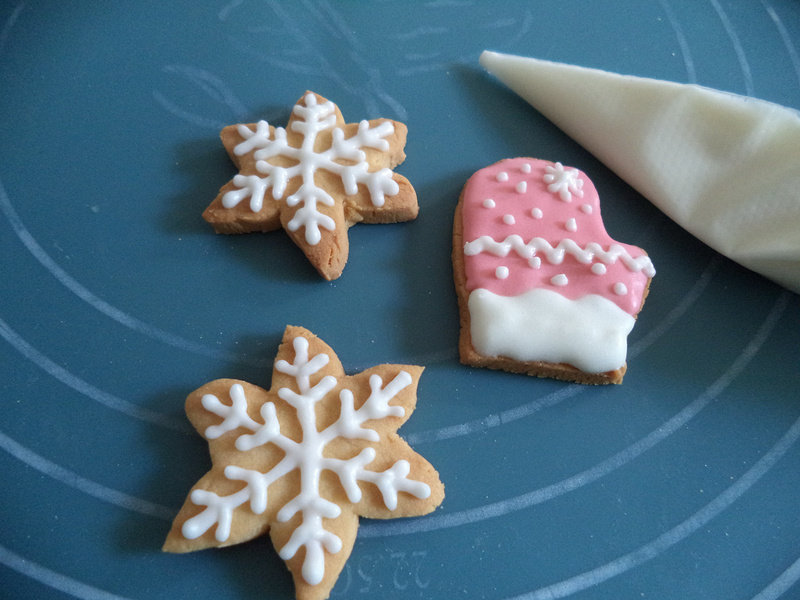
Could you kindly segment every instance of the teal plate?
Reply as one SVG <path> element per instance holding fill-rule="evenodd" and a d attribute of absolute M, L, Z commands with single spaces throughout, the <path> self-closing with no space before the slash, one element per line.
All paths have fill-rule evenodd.
<path fill-rule="evenodd" d="M 425 364 L 417 410 L 401 431 L 411 444 L 438 468 L 448 494 L 440 509 L 424 518 L 382 522 L 363 520 L 352 555 L 333 590 L 332 598 L 633 599 L 767 599 L 800 597 L 800 298 L 715 253 L 673 223 L 599 162 L 477 65 L 480 52 L 486 49 L 713 87 L 800 108 L 800 6 L 795 0 L 651 0 L 608 3 L 566 2 L 218 2 L 77 3 L 56 1 L 5 2 L 0 9 L 0 473 L 0 596 L 5 598 L 278 599 L 294 597 L 290 575 L 266 538 L 222 550 L 173 555 L 160 552 L 169 524 L 190 488 L 209 466 L 207 444 L 191 429 L 182 411 L 185 394 L 213 378 L 230 377 L 268 386 L 272 361 L 285 324 L 303 325 L 331 344 L 350 373 L 384 362 Z M 464 367 L 457 360 L 458 317 L 450 261 L 452 213 L 461 187 L 471 172 L 503 158 L 524 155 L 557 160 L 585 171 L 598 186 L 610 235 L 647 249 L 659 271 L 630 340 L 629 370 L 621 387 L 586 387 Z M 320 279 L 284 233 L 217 237 L 199 215 L 235 171 L 217 137 L 222 125 L 261 119 L 283 126 L 293 103 L 309 88 L 338 103 L 347 121 L 389 116 L 409 124 L 408 159 L 398 168 L 417 188 L 422 212 L 414 223 L 352 227 L 350 259 L 342 278 L 330 283 Z"/>

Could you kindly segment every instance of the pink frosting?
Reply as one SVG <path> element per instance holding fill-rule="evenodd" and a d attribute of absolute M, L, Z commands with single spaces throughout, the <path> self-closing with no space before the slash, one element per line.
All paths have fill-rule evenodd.
<path fill-rule="evenodd" d="M 590 179 L 580 171 L 547 161 L 527 158 L 515 158 L 501 161 L 478 171 L 468 180 L 464 193 L 462 211 L 467 291 L 483 288 L 502 296 L 516 296 L 534 288 L 551 289 L 572 300 L 591 294 L 598 294 L 612 301 L 629 314 L 636 315 L 640 309 L 649 278 L 655 274 L 652 264 L 643 249 L 614 241 L 607 233 L 601 219 L 598 193 Z M 566 251 L 552 251 L 550 247 Z"/>

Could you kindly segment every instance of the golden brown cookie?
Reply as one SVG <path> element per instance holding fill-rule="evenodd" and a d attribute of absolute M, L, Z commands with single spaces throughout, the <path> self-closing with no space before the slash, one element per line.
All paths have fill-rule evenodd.
<path fill-rule="evenodd" d="M 313 92 L 306 92 L 296 103 L 286 128 L 271 126 L 266 121 L 226 126 L 221 133 L 222 142 L 239 172 L 219 193 L 202 215 L 218 232 L 228 234 L 271 231 L 283 227 L 294 242 L 301 248 L 317 271 L 327 280 L 337 279 L 341 274 L 349 254 L 348 228 L 356 223 L 390 223 L 412 220 L 419 214 L 416 193 L 406 178 L 391 170 L 403 161 L 407 130 L 404 124 L 386 118 L 346 124 L 338 106 Z"/>
<path fill-rule="evenodd" d="M 599 196 L 592 182 L 579 170 L 547 161 L 529 158 L 506 159 L 476 172 L 464 186 L 455 211 L 452 256 L 460 317 L 460 358 L 465 364 L 589 384 L 620 383 L 626 370 L 627 337 L 644 302 L 655 270 L 644 249 L 614 241 L 606 232 L 600 214 Z"/>
<path fill-rule="evenodd" d="M 194 427 L 209 443 L 213 468 L 195 484 L 174 521 L 163 548 L 168 552 L 184 552 L 241 543 L 267 533 L 292 574 L 298 600 L 319 600 L 327 598 L 353 547 L 360 516 L 380 519 L 424 515 L 434 510 L 444 499 L 444 488 L 435 469 L 395 432 L 415 409 L 417 384 L 423 367 L 385 364 L 348 377 L 331 348 L 304 328 L 288 326 L 274 364 L 271 389 L 266 390 L 242 381 L 223 379 L 206 384 L 188 396 L 185 410 Z"/>

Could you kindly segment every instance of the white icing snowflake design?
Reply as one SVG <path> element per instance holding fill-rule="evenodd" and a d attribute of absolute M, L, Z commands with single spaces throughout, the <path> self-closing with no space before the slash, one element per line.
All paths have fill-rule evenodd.
<path fill-rule="evenodd" d="M 563 202 L 571 202 L 573 194 L 579 198 L 583 197 L 583 181 L 579 177 L 580 172 L 574 168 L 570 168 L 566 169 L 559 161 L 552 165 L 548 165 L 545 169 L 544 182 L 548 184 L 547 188 L 550 192 L 558 195 Z"/>
<path fill-rule="evenodd" d="M 320 228 L 333 231 L 335 227 L 333 219 L 318 209 L 318 204 L 333 206 L 335 201 L 329 193 L 315 183 L 315 173 L 321 169 L 334 173 L 341 179 L 346 195 L 356 194 L 359 184 L 366 185 L 372 204 L 377 207 L 383 206 L 385 195 L 395 195 L 400 190 L 391 169 L 385 168 L 370 173 L 363 148 L 372 148 L 383 151 L 389 150 L 389 144 L 385 138 L 395 131 L 391 122 L 384 121 L 373 128 L 367 120 L 360 121 L 356 134 L 346 139 L 342 128 L 336 127 L 335 104 L 329 100 L 319 104 L 314 93 L 307 93 L 303 99 L 304 105 L 296 104 L 292 111 L 297 118 L 291 124 L 291 130 L 302 134 L 302 147 L 296 148 L 288 144 L 286 130 L 281 127 L 274 128 L 274 137 L 270 137 L 270 127 L 264 119 L 258 122 L 254 131 L 245 125 L 238 125 L 237 130 L 244 140 L 233 149 L 238 157 L 253 151 L 257 170 L 265 176 L 237 174 L 232 181 L 237 189 L 226 192 L 221 201 L 224 208 L 233 208 L 246 198 L 250 198 L 250 210 L 260 212 L 266 191 L 271 186 L 273 199 L 278 200 L 282 197 L 290 180 L 298 176 L 302 178 L 302 183 L 297 191 L 286 199 L 287 205 L 292 207 L 302 204 L 286 227 L 293 232 L 304 226 L 306 243 L 317 245 L 321 238 Z M 332 140 L 331 147 L 323 151 L 314 150 L 320 132 L 331 130 Z M 279 155 L 297 161 L 293 165 L 281 168 L 268 160 Z"/>
<path fill-rule="evenodd" d="M 358 503 L 362 498 L 361 482 L 376 486 L 387 509 L 394 511 L 398 505 L 398 496 L 402 491 L 418 499 L 430 498 L 431 488 L 427 483 L 409 478 L 410 461 L 392 456 L 393 464 L 383 471 L 367 470 L 381 449 L 381 436 L 365 424 L 393 417 L 405 417 L 406 409 L 389 403 L 416 380 L 401 368 L 387 384 L 374 372 L 368 378 L 369 396 L 359 404 L 346 382 L 337 395 L 332 392 L 342 380 L 329 374 L 318 377 L 332 359 L 324 351 L 309 356 L 309 340 L 299 334 L 292 339 L 293 361 L 277 360 L 274 371 L 291 376 L 292 385 L 277 388 L 277 397 L 293 408 L 302 433 L 298 441 L 284 434 L 275 402 L 252 398 L 241 383 L 235 382 L 229 386 L 230 405 L 210 392 L 203 394 L 200 402 L 204 410 L 223 419 L 220 423 L 206 427 L 203 433 L 210 443 L 238 429 L 232 454 L 241 453 L 241 462 L 252 467 L 254 458 L 262 456 L 246 454 L 271 444 L 282 452 L 269 454 L 271 467 L 263 471 L 228 462 L 223 471 L 225 479 L 242 483 L 243 487 L 234 493 L 223 495 L 198 487 L 189 496 L 190 503 L 206 508 L 184 521 L 180 531 L 187 540 L 197 539 L 216 525 L 215 537 L 218 542 L 227 542 L 238 507 L 261 516 L 269 506 L 269 486 L 295 471 L 299 471 L 299 492 L 282 506 L 269 507 L 276 522 L 287 523 L 299 514 L 301 518 L 285 544 L 276 550 L 285 561 L 293 558 L 300 549 L 305 549 L 301 575 L 308 584 L 317 585 L 325 574 L 326 553 L 336 554 L 343 548 L 342 539 L 325 527 L 325 520 L 339 517 L 343 508 L 323 496 L 320 483 L 323 472 L 331 472 L 339 481 L 350 503 Z M 336 402 L 338 418 L 318 431 L 317 404 Z M 341 439 L 365 441 L 336 446 L 337 450 L 328 450 L 333 441 Z M 248 404 L 257 409 L 263 422 L 257 421 L 248 414 Z M 273 394 L 254 387 L 252 395 Z"/>

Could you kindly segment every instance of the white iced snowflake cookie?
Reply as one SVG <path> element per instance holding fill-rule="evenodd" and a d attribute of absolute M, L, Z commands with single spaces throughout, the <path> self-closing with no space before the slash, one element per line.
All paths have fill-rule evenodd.
<path fill-rule="evenodd" d="M 401 123 L 385 118 L 346 124 L 338 106 L 313 92 L 306 92 L 296 103 L 286 128 L 273 126 L 262 120 L 257 123 L 231 125 L 222 130 L 221 139 L 239 173 L 225 185 L 203 214 L 204 219 L 213 225 L 216 232 L 228 234 L 271 231 L 283 227 L 324 279 L 333 280 L 341 275 L 349 253 L 348 228 L 356 223 L 391 223 L 414 219 L 418 213 L 416 194 L 408 180 L 391 170 L 405 159 L 404 150 L 407 128 Z"/>
<path fill-rule="evenodd" d="M 434 468 L 396 433 L 415 408 L 417 383 L 423 367 L 385 364 L 348 377 L 331 348 L 307 330 L 291 326 L 286 328 L 274 365 L 271 388 L 267 390 L 241 381 L 222 379 L 204 385 L 186 398 L 186 413 L 196 429 L 209 443 L 213 468 L 194 486 L 173 524 L 164 546 L 164 551 L 182 552 L 241 543 L 268 532 L 274 545 L 292 573 L 298 600 L 319 600 L 327 598 L 352 549 L 360 517 L 387 518 L 417 516 L 431 512 L 443 501 L 444 489 Z"/>

